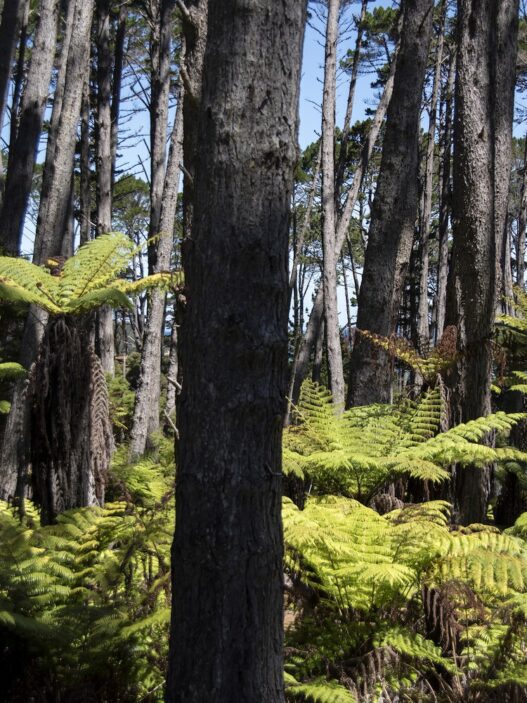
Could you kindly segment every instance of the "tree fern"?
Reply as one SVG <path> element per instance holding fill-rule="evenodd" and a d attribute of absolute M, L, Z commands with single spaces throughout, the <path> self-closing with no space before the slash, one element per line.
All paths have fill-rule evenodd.
<path fill-rule="evenodd" d="M 89 311 L 104 305 L 116 307 L 130 305 L 128 295 L 135 295 L 149 288 L 181 282 L 181 274 L 160 273 L 132 282 L 117 277 L 127 268 L 136 248 L 129 238 L 119 232 L 98 236 L 80 247 L 76 254 L 67 260 L 57 275 L 53 275 L 47 270 L 20 258 L 0 257 L 0 299 L 34 304 L 55 315 L 76 314 Z"/>
<path fill-rule="evenodd" d="M 427 391 L 419 401 L 404 400 L 397 405 L 377 405 L 353 408 L 338 416 L 332 413 L 330 392 L 307 381 L 303 388 L 299 405 L 295 413 L 297 423 L 285 432 L 284 472 L 309 477 L 315 491 L 353 496 L 363 502 L 369 502 L 384 486 L 402 476 L 435 483 L 447 480 L 449 476 L 448 468 L 451 464 L 484 466 L 490 463 L 527 459 L 527 455 L 513 448 L 488 446 L 485 441 L 489 435 L 504 437 L 524 415 L 497 413 L 441 432 L 445 409 L 440 386 Z"/>

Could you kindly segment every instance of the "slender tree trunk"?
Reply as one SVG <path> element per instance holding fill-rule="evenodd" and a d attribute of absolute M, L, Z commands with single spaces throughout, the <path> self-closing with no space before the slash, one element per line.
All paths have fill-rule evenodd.
<path fill-rule="evenodd" d="M 9 84 L 11 77 L 11 71 L 21 24 L 25 10 L 26 0 L 4 0 L 0 24 L 0 134 L 3 127 L 4 117 L 7 101 Z M 0 161 L 0 205 L 1 205 L 3 186 L 3 169 Z"/>
<path fill-rule="evenodd" d="M 154 290 L 151 295 L 148 316 L 144 333 L 140 372 L 131 434 L 130 453 L 132 457 L 141 456 L 148 447 L 149 438 L 159 427 L 159 411 L 162 342 L 165 295 L 163 291 Z M 157 273 L 170 268 L 177 203 L 177 197 L 179 184 L 180 162 L 182 158 L 183 121 L 182 96 L 180 96 L 171 139 L 169 158 L 165 175 L 159 224 L 160 239 L 158 244 L 153 273 Z M 177 342 L 177 329 L 173 335 L 173 344 Z"/>
<path fill-rule="evenodd" d="M 418 348 L 421 354 L 426 353 L 430 341 L 428 284 L 429 280 L 429 245 L 433 190 L 436 125 L 437 106 L 441 80 L 441 67 L 443 58 L 444 30 L 447 9 L 446 0 L 441 0 L 440 10 L 441 16 L 436 50 L 435 67 L 429 113 L 428 139 L 425 160 L 425 170 L 421 216 L 419 226 L 419 299 L 417 321 L 417 334 Z"/>
<path fill-rule="evenodd" d="M 179 416 L 176 528 L 173 550 L 173 605 L 167 700 L 171 703 L 283 703 L 283 613 L 281 502 L 281 436 L 287 373 L 288 221 L 294 166 L 297 158 L 296 131 L 302 38 L 306 8 L 300 0 L 226 0 L 209 3 L 209 23 L 199 118 L 193 130 L 200 150 L 194 162 L 193 229 L 184 256 L 188 301 L 182 333 L 184 380 Z"/>
<path fill-rule="evenodd" d="M 91 211 L 92 207 L 91 198 L 90 144 L 90 87 L 87 81 L 84 86 L 81 113 L 80 157 L 80 204 L 79 208 L 80 212 L 79 218 L 80 222 L 80 244 L 86 243 L 91 237 Z"/>
<path fill-rule="evenodd" d="M 447 305 L 447 322 L 457 326 L 457 343 L 460 361 L 450 381 L 452 388 L 452 422 L 464 422 L 488 414 L 491 408 L 490 385 L 492 365 L 491 339 L 499 287 L 498 273 L 506 215 L 510 167 L 518 11 L 518 0 L 486 0 L 480 3 L 473 0 L 458 0 L 458 45 L 454 139 L 453 200 L 453 241 L 452 262 Z M 489 491 L 489 471 L 484 469 L 468 467 L 457 469 L 455 477 L 455 517 L 464 524 L 485 521 Z"/>
<path fill-rule="evenodd" d="M 168 384 L 167 391 L 167 400 L 165 408 L 166 416 L 174 420 L 179 379 L 179 361 L 178 338 L 178 327 L 176 313 L 176 305 L 174 305 L 174 317 L 172 325 L 170 350 L 169 355 L 169 362 L 167 374 L 167 380 Z"/>
<path fill-rule="evenodd" d="M 404 13 L 400 51 L 397 57 L 393 95 L 388 110 L 381 164 L 372 210 L 368 242 L 358 304 L 357 326 L 359 330 L 367 330 L 385 336 L 391 335 L 395 330 L 413 239 L 417 211 L 418 135 L 421 99 L 431 37 L 433 0 L 408 0 L 403 6 Z M 363 336 L 359 334 L 353 349 L 349 393 L 349 404 L 360 405 L 376 402 L 389 402 L 391 391 L 391 371 L 385 355 Z"/>
<path fill-rule="evenodd" d="M 8 253 L 19 254 L 25 214 L 29 197 L 38 143 L 40 138 L 44 113 L 48 96 L 51 73 L 54 59 L 59 11 L 59 0 L 41 0 L 39 8 L 39 18 L 18 119 L 18 128 L 15 139 L 11 141 L 3 205 L 0 215 L 0 243 Z"/>
<path fill-rule="evenodd" d="M 337 224 L 336 251 L 340 252 L 346 240 L 348 233 L 353 211 L 359 194 L 363 178 L 366 173 L 372 153 L 380 132 L 393 91 L 395 60 L 393 58 L 390 73 L 370 127 L 366 141 L 362 149 L 361 160 L 356 170 L 341 213 Z M 321 285 L 317 291 L 306 329 L 293 364 L 290 397 L 293 404 L 298 404 L 302 383 L 308 374 L 310 356 L 314 343 L 318 336 L 323 312 L 323 288 Z"/>
<path fill-rule="evenodd" d="M 527 214 L 527 134 L 525 140 L 525 148 L 521 194 L 520 211 L 518 221 L 517 252 L 516 251 L 517 269 L 516 283 L 523 289 L 525 284 L 525 264 L 526 242 Z"/>
<path fill-rule="evenodd" d="M 445 92 L 445 120 L 443 136 L 442 158 L 441 193 L 439 220 L 438 243 L 439 247 L 438 264 L 438 274 L 436 308 L 436 344 L 442 338 L 445 320 L 448 272 L 449 265 L 448 260 L 449 249 L 448 245 L 449 227 L 449 221 L 451 209 L 451 175 L 452 171 L 451 162 L 453 123 L 452 117 L 454 85 L 456 70 L 456 57 L 455 50 L 451 51 L 449 70 Z"/>
<path fill-rule="evenodd" d="M 50 154 L 47 153 L 37 225 L 38 236 L 35 245 L 35 255 L 40 262 L 44 251 L 56 255 L 61 252 L 64 241 L 64 231 L 68 207 L 69 185 L 73 168 L 77 136 L 77 128 L 80 118 L 83 89 L 88 76 L 90 49 L 90 34 L 94 5 L 94 0 L 77 0 L 71 31 L 72 40 L 69 47 L 66 64 L 62 102 L 54 138 L 53 148 Z"/>
<path fill-rule="evenodd" d="M 321 160 L 322 182 L 323 254 L 323 282 L 327 348 L 331 390 L 337 411 L 342 412 L 344 408 L 345 392 L 343 365 L 338 314 L 337 289 L 337 267 L 338 255 L 336 248 L 335 147 L 336 70 L 338 31 L 340 0 L 329 0 L 326 37 L 324 84 L 322 111 L 322 145 Z"/>
<path fill-rule="evenodd" d="M 345 117 L 342 132 L 339 157 L 336 169 L 335 184 L 335 194 L 337 199 L 344 182 L 346 166 L 348 158 L 348 148 L 351 135 L 351 122 L 352 118 L 356 86 L 359 72 L 359 68 L 363 41 L 363 26 L 367 11 L 368 0 L 362 0 L 361 9 L 361 13 L 357 23 L 357 30 L 355 46 L 353 57 Z"/>
<path fill-rule="evenodd" d="M 111 116 L 111 150 L 112 172 L 112 192 L 115 179 L 116 159 L 118 142 L 121 99 L 123 69 L 124 61 L 124 52 L 127 22 L 127 16 L 128 10 L 127 5 L 123 3 L 120 9 L 115 32 L 112 89 Z"/>
<path fill-rule="evenodd" d="M 97 73 L 96 163 L 97 223 L 96 231 L 97 237 L 112 230 L 112 195 L 114 160 L 112 149 L 112 120 L 111 107 L 112 85 L 112 54 L 110 32 L 110 0 L 97 0 Z M 115 375 L 115 348 L 113 310 L 106 305 L 97 312 L 97 349 L 104 371 L 109 374 Z"/>

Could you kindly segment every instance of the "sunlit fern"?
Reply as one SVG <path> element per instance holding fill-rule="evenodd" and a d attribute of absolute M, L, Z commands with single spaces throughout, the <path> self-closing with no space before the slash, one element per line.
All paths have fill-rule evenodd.
<path fill-rule="evenodd" d="M 159 273 L 132 282 L 118 276 L 126 270 L 137 249 L 128 237 L 120 233 L 110 233 L 98 237 L 81 246 L 74 256 L 66 260 L 62 268 L 57 268 L 54 276 L 47 268 L 34 265 L 22 258 L 0 257 L 0 299 L 34 304 L 55 315 L 74 314 L 88 311 L 104 305 L 115 307 L 130 306 L 129 296 L 153 287 L 181 284 L 182 274 Z"/>
<path fill-rule="evenodd" d="M 299 405 L 295 411 L 297 423 L 286 430 L 284 442 L 284 472 L 310 481 L 315 492 L 343 494 L 367 503 L 386 485 L 398 478 L 405 477 L 436 483 L 449 479 L 448 467 L 452 464 L 478 466 L 516 460 L 527 460 L 527 455 L 511 447 L 494 447 L 484 442 L 489 436 L 504 438 L 524 415 L 499 412 L 455 427 L 443 433 L 445 406 L 441 386 L 428 390 L 419 401 L 404 400 L 395 405 L 373 405 L 353 408 L 338 416 L 333 411 L 330 391 L 307 381 L 303 386 Z"/>

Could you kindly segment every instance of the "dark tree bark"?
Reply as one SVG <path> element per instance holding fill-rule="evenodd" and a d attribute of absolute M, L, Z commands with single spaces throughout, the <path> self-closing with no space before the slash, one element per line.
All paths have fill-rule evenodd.
<path fill-rule="evenodd" d="M 296 138 L 297 110 L 305 3 L 297 0 L 227 0 L 209 3 L 209 27 L 201 93 L 194 138 L 201 148 L 195 159 L 192 238 L 185 244 L 184 261 L 188 299 L 182 333 L 183 391 L 180 397 L 176 521 L 173 555 L 173 609 L 167 699 L 171 703 L 233 703 L 280 703 L 284 700 L 282 646 L 281 429 L 285 407 L 287 359 L 288 221 L 293 172 L 297 156 Z"/>
<path fill-rule="evenodd" d="M 32 408 L 30 425 L 32 436 L 31 451 L 34 500 L 41 506 L 41 519 L 44 525 L 52 522 L 59 513 L 71 508 L 103 504 L 106 476 L 113 447 L 106 382 L 100 360 L 95 354 L 91 340 L 92 320 L 59 317 L 50 321 L 47 326 L 31 381 Z"/>
<path fill-rule="evenodd" d="M 448 245 L 449 227 L 449 222 L 451 210 L 451 178 L 452 174 L 451 161 L 452 156 L 453 112 L 453 98 L 456 61 L 455 50 L 452 50 L 447 81 L 445 89 L 444 106 L 445 112 L 442 145 L 441 174 L 441 191 L 438 236 L 438 246 L 439 250 L 438 259 L 437 292 L 435 307 L 435 343 L 439 342 L 443 335 L 446 310 L 446 301 L 449 264 L 448 259 L 449 249 Z"/>
<path fill-rule="evenodd" d="M 59 11 L 59 0 L 41 0 L 38 21 L 31 58 L 21 103 L 16 136 L 10 145 L 8 167 L 2 211 L 0 215 L 0 242 L 6 251 L 13 254 L 19 253 L 25 214 L 29 197 L 38 143 L 41 135 L 43 117 L 48 95 L 52 67 L 54 59 Z"/>
<path fill-rule="evenodd" d="M 452 261 L 447 304 L 447 323 L 458 326 L 457 343 L 460 359 L 456 373 L 451 377 L 453 422 L 464 422 L 488 414 L 491 408 L 490 385 L 492 362 L 491 338 L 496 308 L 496 296 L 500 289 L 499 266 L 506 216 L 510 166 L 518 10 L 518 0 L 486 0 L 480 3 L 473 0 L 458 0 L 458 43 L 453 173 L 453 240 Z M 486 517 L 489 488 L 489 471 L 477 468 L 462 468 L 455 472 L 455 515 L 461 523 L 483 522 Z"/>
<path fill-rule="evenodd" d="M 25 0 L 4 0 L 0 24 L 0 130 L 2 129 L 8 93 L 9 82 L 11 78 L 11 71 L 17 43 L 20 25 L 25 8 Z"/>
<path fill-rule="evenodd" d="M 393 94 L 388 110 L 381 164 L 372 210 L 364 268 L 358 304 L 357 326 L 359 330 L 367 330 L 385 336 L 391 335 L 395 330 L 413 239 L 418 203 L 417 181 L 418 169 L 418 134 L 421 99 L 431 37 L 433 0 L 407 0 L 402 6 L 404 14 L 400 49 L 397 57 Z M 352 359 L 348 401 L 352 406 L 389 401 L 391 390 L 391 370 L 383 353 L 359 333 L 356 339 Z"/>

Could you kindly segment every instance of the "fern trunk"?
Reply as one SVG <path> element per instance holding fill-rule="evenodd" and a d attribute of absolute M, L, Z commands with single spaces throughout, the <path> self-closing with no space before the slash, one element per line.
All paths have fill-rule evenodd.
<path fill-rule="evenodd" d="M 48 323 L 31 381 L 32 410 L 31 415 L 31 434 L 32 482 L 34 499 L 41 507 L 43 524 L 52 522 L 58 514 L 71 508 L 103 504 L 104 490 L 113 444 L 105 378 L 100 362 L 94 351 L 91 336 L 92 318 L 73 318 L 57 317 Z"/>
<path fill-rule="evenodd" d="M 286 394 L 289 206 L 297 151 L 296 132 L 301 50 L 306 3 L 295 0 L 228 0 L 208 3 L 209 19 L 200 106 L 193 142 L 201 145 L 195 161 L 192 238 L 187 241 L 184 260 L 188 296 L 182 331 L 183 388 L 178 416 L 179 432 L 176 497 L 176 530 L 173 551 L 173 612 L 167 700 L 171 703 L 283 703 L 282 621 L 281 432 Z"/>

